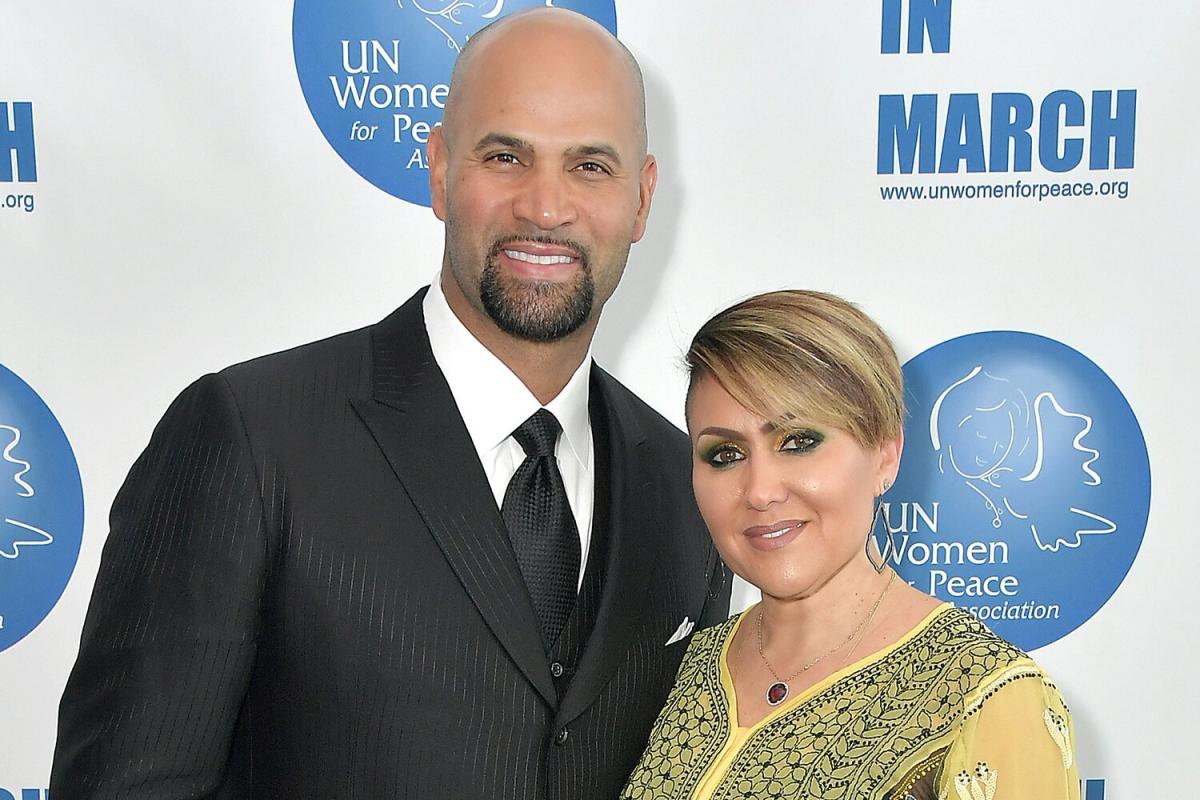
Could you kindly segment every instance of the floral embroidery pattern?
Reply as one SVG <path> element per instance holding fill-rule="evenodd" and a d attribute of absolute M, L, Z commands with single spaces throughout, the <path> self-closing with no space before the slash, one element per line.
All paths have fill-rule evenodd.
<path fill-rule="evenodd" d="M 650 744 L 636 770 L 637 780 L 631 780 L 622 797 L 631 800 L 648 800 L 665 797 L 687 797 L 693 792 L 706 766 L 710 764 L 729 736 L 729 721 L 722 706 L 719 667 L 711 670 L 710 665 L 718 665 L 720 650 L 738 620 L 736 616 L 720 625 L 695 634 L 677 674 L 675 684 L 650 735 Z"/>
<path fill-rule="evenodd" d="M 1065 718 L 1048 707 L 1044 714 L 1045 724 L 1052 738 L 1061 751 L 1064 768 L 1070 769 L 1073 763 L 1073 750 L 1070 740 L 1070 730 Z"/>
<path fill-rule="evenodd" d="M 997 772 L 990 769 L 986 762 L 978 762 L 973 775 L 963 771 L 956 775 L 954 782 L 954 787 L 958 800 L 991 800 L 995 797 L 997 781 Z M 943 792 L 939 800 L 948 800 L 947 794 Z"/>
<path fill-rule="evenodd" d="M 913 778 L 919 774 L 931 779 L 944 757 L 945 739 L 957 730 L 969 712 L 967 698 L 1002 673 L 1013 679 L 1041 675 L 1020 650 L 994 635 L 967 612 L 951 608 L 933 619 L 924 630 L 880 659 L 844 677 L 762 726 L 741 747 L 713 792 L 713 800 L 796 798 L 835 800 L 903 796 L 913 790 Z M 720 678 L 719 652 L 735 626 L 736 618 L 695 636 L 673 689 L 651 735 L 649 747 L 635 770 L 622 797 L 631 800 L 690 797 L 730 736 L 728 704 Z M 953 785 L 959 800 L 991 800 L 995 792 L 995 773 L 981 763 L 973 775 L 958 776 Z"/>

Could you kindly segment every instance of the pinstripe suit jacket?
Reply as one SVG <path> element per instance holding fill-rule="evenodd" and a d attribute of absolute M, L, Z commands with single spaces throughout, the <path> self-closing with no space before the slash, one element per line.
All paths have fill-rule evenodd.
<path fill-rule="evenodd" d="M 682 656 L 684 643 L 663 646 L 685 616 L 704 625 L 725 618 L 729 588 L 692 501 L 687 439 L 599 368 L 592 368 L 592 406 L 598 461 L 612 464 L 595 497 L 607 553 L 594 626 L 567 690 L 556 690 L 531 604 L 482 468 L 428 344 L 421 312 L 422 291 L 380 324 L 207 375 L 185 390 L 168 411 L 117 497 L 79 654 L 63 698 L 51 786 L 54 798 L 441 798 L 469 800 L 614 798 L 637 760 Z"/>

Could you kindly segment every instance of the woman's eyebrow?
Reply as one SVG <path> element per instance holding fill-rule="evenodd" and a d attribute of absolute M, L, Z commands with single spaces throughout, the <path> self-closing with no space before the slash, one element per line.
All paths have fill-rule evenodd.
<path fill-rule="evenodd" d="M 704 429 L 697 434 L 698 437 L 708 435 L 713 435 L 731 439 L 740 439 L 743 437 L 742 432 L 722 427 L 711 426 Z"/>

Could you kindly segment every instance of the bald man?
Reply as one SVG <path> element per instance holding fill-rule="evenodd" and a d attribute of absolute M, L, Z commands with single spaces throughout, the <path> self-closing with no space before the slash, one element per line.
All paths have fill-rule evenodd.
<path fill-rule="evenodd" d="M 116 499 L 79 656 L 62 701 L 51 789 L 54 798 L 396 798 L 596 800 L 617 797 L 670 687 L 690 630 L 725 618 L 730 587 L 691 498 L 687 439 L 590 360 L 589 348 L 597 323 L 647 222 L 658 167 L 647 153 L 642 78 L 631 55 L 601 26 L 569 11 L 543 10 L 506 17 L 473 38 L 456 65 L 443 123 L 428 145 L 433 211 L 445 224 L 445 255 L 435 281 L 377 325 L 228 368 L 193 383 L 170 407 Z"/>

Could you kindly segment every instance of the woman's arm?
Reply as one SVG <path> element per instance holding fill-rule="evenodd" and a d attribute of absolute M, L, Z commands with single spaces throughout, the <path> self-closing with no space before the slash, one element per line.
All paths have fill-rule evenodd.
<path fill-rule="evenodd" d="M 1043 676 L 1026 674 L 1020 677 L 999 679 L 976 700 L 977 707 L 964 721 L 960 736 L 951 749 L 941 773 L 938 798 L 944 800 L 1079 800 L 1079 782 L 1074 753 L 1074 734 L 1069 713 L 1056 687 Z"/>

